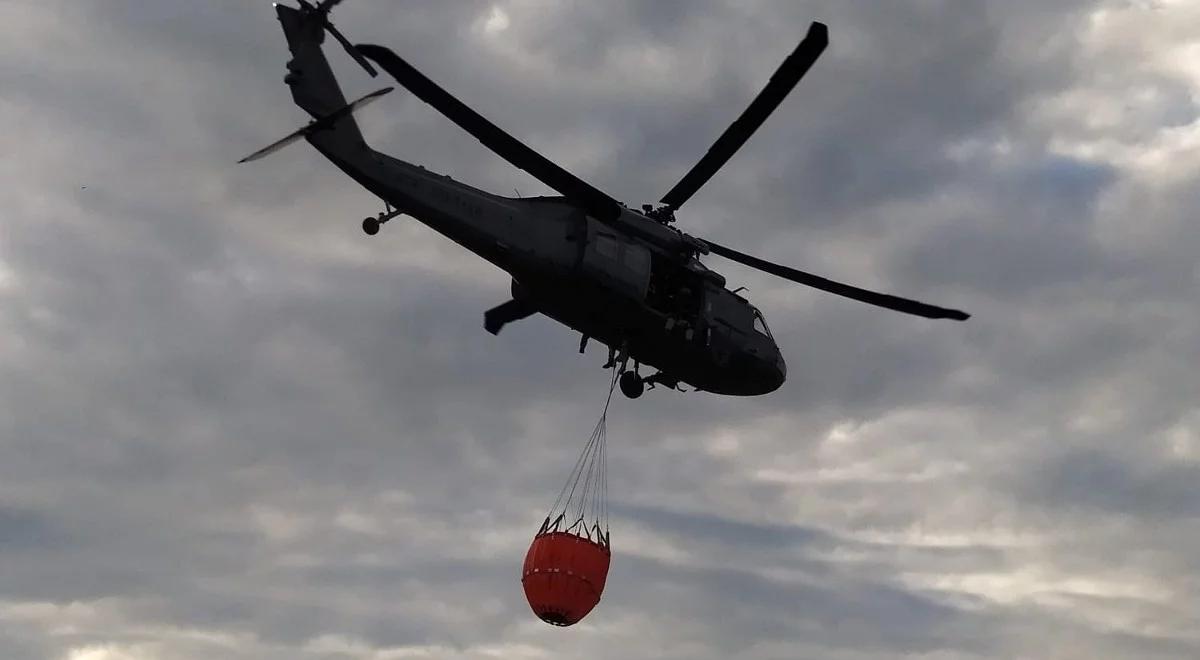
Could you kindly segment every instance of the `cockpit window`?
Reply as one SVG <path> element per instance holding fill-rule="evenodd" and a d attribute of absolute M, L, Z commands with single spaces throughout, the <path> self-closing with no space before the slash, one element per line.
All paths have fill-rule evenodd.
<path fill-rule="evenodd" d="M 761 334 L 769 338 L 773 338 L 769 330 L 761 313 L 756 308 L 752 311 L 754 316 L 753 325 L 754 329 Z"/>

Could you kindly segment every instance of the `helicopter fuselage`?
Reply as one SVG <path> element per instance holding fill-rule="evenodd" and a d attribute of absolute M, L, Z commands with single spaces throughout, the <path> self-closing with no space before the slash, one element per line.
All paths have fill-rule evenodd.
<path fill-rule="evenodd" d="M 693 259 L 685 261 L 643 236 L 662 235 L 662 244 L 669 245 L 674 230 L 629 209 L 625 224 L 641 223 L 636 236 L 592 218 L 558 197 L 512 198 L 494 195 L 445 176 L 364 147 L 350 158 L 323 144 L 322 133 L 309 140 L 342 170 L 388 203 L 512 275 L 512 299 L 524 313 L 541 313 L 664 374 L 666 382 L 677 380 L 706 391 L 733 395 L 759 395 L 778 389 L 787 375 L 783 358 L 761 315 L 747 300 L 725 288 L 725 278 Z"/>
<path fill-rule="evenodd" d="M 376 196 L 512 275 L 513 299 L 488 313 L 485 326 L 495 334 L 504 325 L 539 312 L 581 333 L 585 337 L 605 344 L 619 357 L 660 369 L 656 382 L 673 385 L 679 381 L 709 392 L 734 395 L 760 395 L 776 390 L 787 376 L 784 361 L 760 314 L 748 301 L 724 287 L 725 279 L 681 251 L 687 236 L 636 211 L 624 208 L 616 222 L 601 223 L 562 197 L 512 198 L 495 195 L 377 151 L 367 145 L 350 113 L 306 135 L 306 139 L 329 160 Z M 320 48 L 324 35 L 320 25 L 305 20 L 301 11 L 275 5 L 292 53 L 287 81 L 297 105 L 318 119 L 345 110 L 347 103 Z"/>

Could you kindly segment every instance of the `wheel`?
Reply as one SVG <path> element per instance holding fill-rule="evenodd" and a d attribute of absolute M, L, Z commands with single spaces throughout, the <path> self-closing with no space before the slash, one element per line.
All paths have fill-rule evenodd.
<path fill-rule="evenodd" d="M 625 396 L 631 399 L 635 399 L 639 397 L 643 394 L 645 387 L 645 382 L 635 371 L 626 371 L 621 374 L 619 381 L 620 389 Z"/>
<path fill-rule="evenodd" d="M 378 233 L 380 229 L 380 223 L 376 218 L 368 217 L 363 220 L 362 225 L 363 231 L 368 235 L 374 235 Z"/>

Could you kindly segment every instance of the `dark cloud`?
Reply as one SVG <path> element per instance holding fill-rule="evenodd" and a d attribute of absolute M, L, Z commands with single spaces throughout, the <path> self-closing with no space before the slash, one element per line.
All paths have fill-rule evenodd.
<path fill-rule="evenodd" d="M 1182 4 L 1147 9 L 1111 2 L 936 2 L 743 4 L 672 2 L 599 4 L 345 3 L 335 17 L 351 38 L 387 44 L 515 134 L 631 205 L 659 198 L 745 106 L 814 19 L 831 25 L 833 45 L 778 113 L 680 214 L 686 229 L 831 277 L 967 309 L 976 316 L 963 326 L 906 318 L 789 285 L 714 258 L 734 286 L 747 284 L 788 356 L 790 381 L 774 395 L 749 400 L 658 392 L 637 402 L 615 401 L 609 425 L 615 556 L 606 599 L 582 627 L 554 631 L 532 619 L 520 593 L 519 566 L 528 542 L 590 430 L 604 395 L 601 348 L 578 357 L 574 335 L 546 319 L 530 319 L 493 338 L 481 330 L 481 312 L 508 297 L 508 277 L 408 219 L 367 241 L 356 226 L 378 203 L 302 144 L 251 167 L 233 161 L 306 121 L 281 82 L 286 49 L 269 7 L 166 3 L 13 4 L 0 41 L 0 119 L 5 122 L 0 273 L 0 657 L 108 660 L 153 658 L 638 657 L 1177 657 L 1195 655 L 1197 391 L 1196 247 L 1195 69 L 1181 53 L 1199 16 Z M 546 192 L 417 100 L 401 92 L 361 115 L 368 137 L 378 148 L 496 192 Z M 330 58 L 351 94 L 377 87 L 334 47 Z"/>
<path fill-rule="evenodd" d="M 1194 518 L 1200 510 L 1200 489 L 1195 488 L 1200 469 L 1171 463 L 1161 464 L 1137 465 L 1101 451 L 1078 449 L 1063 453 L 1029 476 L 1029 491 L 1057 507 L 1078 507 L 1088 510 L 1145 517 Z"/>
<path fill-rule="evenodd" d="M 45 515 L 35 511 L 8 507 L 0 507 L 0 546 L 11 552 L 40 550 L 60 543 L 64 540 L 61 533 Z"/>

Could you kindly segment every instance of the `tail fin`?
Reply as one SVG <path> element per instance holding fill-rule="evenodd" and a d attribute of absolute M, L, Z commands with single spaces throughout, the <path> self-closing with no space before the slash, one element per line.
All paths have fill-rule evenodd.
<path fill-rule="evenodd" d="M 290 86 L 295 103 L 315 118 L 329 117 L 348 105 L 339 85 L 322 50 L 325 33 L 324 25 L 320 17 L 276 3 L 275 8 L 293 57 L 287 64 L 289 72 L 284 80 Z M 336 144 L 363 146 L 365 141 L 354 119 L 347 112 L 334 120 L 328 131 L 321 131 L 321 140 L 329 146 Z"/>

